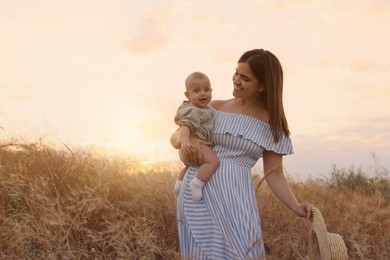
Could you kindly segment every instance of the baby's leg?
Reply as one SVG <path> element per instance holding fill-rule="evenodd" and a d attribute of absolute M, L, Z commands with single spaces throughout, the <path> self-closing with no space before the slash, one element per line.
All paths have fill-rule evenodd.
<path fill-rule="evenodd" d="M 205 145 L 201 145 L 201 151 L 204 159 L 204 163 L 200 166 L 197 172 L 195 177 L 192 180 L 189 185 L 190 190 L 192 194 L 192 197 L 194 201 L 200 201 L 202 198 L 202 191 L 201 189 L 206 181 L 208 180 L 218 167 L 219 165 L 219 161 L 217 157 L 213 152 L 210 147 Z"/>
<path fill-rule="evenodd" d="M 219 165 L 219 160 L 210 147 L 205 145 L 201 145 L 200 148 L 204 161 L 202 165 L 199 168 L 196 174 L 196 177 L 200 180 L 204 182 L 206 182 L 212 175 L 215 172 Z"/>

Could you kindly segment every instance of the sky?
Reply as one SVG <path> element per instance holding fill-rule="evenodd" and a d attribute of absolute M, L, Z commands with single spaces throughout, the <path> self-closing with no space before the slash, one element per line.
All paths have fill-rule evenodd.
<path fill-rule="evenodd" d="M 60 1 L 48 0 L 0 0 L 0 138 L 4 144 L 11 140 L 38 141 L 54 145 L 125 152 L 133 154 L 146 161 L 178 161 L 177 151 L 169 145 L 169 136 L 177 128 L 173 120 L 177 107 L 184 99 L 184 79 L 192 71 L 202 71 L 209 76 L 213 89 L 213 99 L 228 99 L 232 97 L 232 77 L 241 54 L 249 49 L 262 48 L 272 51 L 281 61 L 284 71 L 284 104 L 295 152 L 283 159 L 286 174 L 305 178 L 326 176 L 334 165 L 338 168 L 360 167 L 370 174 L 381 168 L 390 169 L 390 108 L 388 104 L 390 95 L 390 0 L 343 0 L 315 1 L 303 0 L 191 1 L 179 0 L 139 1 L 131 0 L 97 1 L 81 0 Z"/>

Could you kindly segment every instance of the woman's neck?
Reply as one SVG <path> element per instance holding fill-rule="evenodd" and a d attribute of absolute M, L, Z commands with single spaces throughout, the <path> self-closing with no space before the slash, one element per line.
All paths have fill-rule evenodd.
<path fill-rule="evenodd" d="M 223 101 L 216 101 L 214 107 L 218 110 L 225 112 L 246 115 L 261 120 L 265 122 L 269 122 L 268 113 L 268 112 L 263 103 L 258 101 L 248 100 L 243 99 L 239 98 L 234 98 L 229 100 Z"/>
<path fill-rule="evenodd" d="M 265 109 L 265 105 L 263 103 L 260 99 L 255 99 L 237 98 L 233 98 L 232 100 L 236 105 L 237 106 L 246 109 L 254 109 L 258 110 L 258 109 L 262 110 Z"/>

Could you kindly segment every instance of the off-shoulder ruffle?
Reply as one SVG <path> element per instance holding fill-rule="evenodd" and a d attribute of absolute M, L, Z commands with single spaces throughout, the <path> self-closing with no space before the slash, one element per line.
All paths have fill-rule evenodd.
<path fill-rule="evenodd" d="M 209 105 L 213 112 L 215 117 L 219 117 L 223 118 L 222 123 L 214 125 L 214 135 L 221 134 L 228 134 L 249 140 L 264 148 L 267 151 L 272 151 L 276 153 L 284 155 L 293 154 L 293 148 L 292 143 L 290 137 L 284 135 L 278 143 L 275 143 L 269 124 L 265 122 L 252 117 L 246 115 L 223 112 L 216 109 L 213 106 Z"/>

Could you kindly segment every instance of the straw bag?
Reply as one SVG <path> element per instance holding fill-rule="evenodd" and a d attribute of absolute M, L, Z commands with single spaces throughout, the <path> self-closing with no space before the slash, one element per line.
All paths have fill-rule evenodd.
<path fill-rule="evenodd" d="M 313 212 L 313 219 L 312 226 L 310 232 L 308 252 L 308 260 L 343 260 L 348 259 L 347 249 L 343 239 L 339 234 L 328 233 L 321 213 L 317 208 L 313 207 L 312 214 Z"/>

